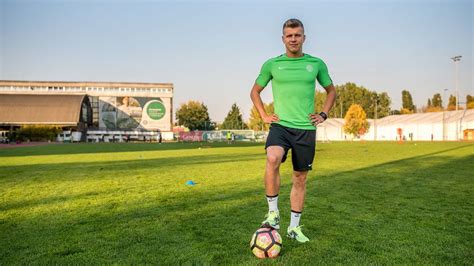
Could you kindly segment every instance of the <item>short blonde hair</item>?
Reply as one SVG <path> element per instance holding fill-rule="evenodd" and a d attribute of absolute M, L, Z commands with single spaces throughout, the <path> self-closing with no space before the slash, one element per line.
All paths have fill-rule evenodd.
<path fill-rule="evenodd" d="M 303 30 L 304 33 L 304 27 L 302 22 L 298 19 L 292 18 L 293 19 L 288 19 L 283 25 L 282 31 L 283 30 L 286 28 L 294 28 L 301 27 Z"/>

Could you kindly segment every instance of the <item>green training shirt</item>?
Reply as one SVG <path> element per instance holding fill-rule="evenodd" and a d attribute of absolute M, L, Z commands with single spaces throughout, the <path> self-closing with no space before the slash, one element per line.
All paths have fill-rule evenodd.
<path fill-rule="evenodd" d="M 312 125 L 308 115 L 314 112 L 315 80 L 323 87 L 329 86 L 332 82 L 326 64 L 320 59 L 304 53 L 303 57 L 295 58 L 291 58 L 284 54 L 277 57 L 267 60 L 262 67 L 256 82 L 259 86 L 265 87 L 271 79 L 273 93 L 275 114 L 280 118 L 279 124 L 286 127 L 309 130 L 314 130 L 316 127 Z"/>

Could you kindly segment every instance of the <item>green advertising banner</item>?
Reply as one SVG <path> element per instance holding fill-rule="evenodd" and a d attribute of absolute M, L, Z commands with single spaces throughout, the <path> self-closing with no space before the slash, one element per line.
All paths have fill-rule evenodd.
<path fill-rule="evenodd" d="M 158 120 L 164 117 L 166 113 L 166 111 L 165 107 L 161 102 L 157 101 L 154 101 L 149 104 L 148 105 L 146 111 L 149 117 L 154 120 Z"/>

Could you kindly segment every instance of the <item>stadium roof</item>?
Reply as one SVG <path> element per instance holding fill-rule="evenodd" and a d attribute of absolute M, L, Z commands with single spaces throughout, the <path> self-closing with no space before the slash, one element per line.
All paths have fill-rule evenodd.
<path fill-rule="evenodd" d="M 383 118 L 376 120 L 377 126 L 389 126 L 394 125 L 394 126 L 414 124 L 430 124 L 443 123 L 443 112 L 433 112 L 431 113 L 418 113 L 414 114 L 394 115 L 387 116 Z M 474 121 L 474 109 L 468 109 L 470 110 L 447 111 L 444 112 L 444 122 L 446 123 L 467 122 Z M 341 118 L 331 118 L 326 121 L 317 127 L 343 127 L 345 120 Z M 374 119 L 367 119 L 367 120 L 371 126 L 374 124 Z"/>
<path fill-rule="evenodd" d="M 443 123 L 443 113 L 444 113 L 444 123 L 450 123 L 462 120 L 468 121 L 472 121 L 474 117 L 474 110 L 472 109 L 470 110 L 447 111 L 443 112 L 422 113 L 413 114 L 395 115 L 388 116 L 377 120 L 377 125 L 380 126 L 384 125 L 405 124 L 424 124 Z"/>
<path fill-rule="evenodd" d="M 146 87 L 144 88 L 151 87 L 149 88 L 156 87 L 161 87 L 165 86 L 166 87 L 173 88 L 173 83 L 155 83 L 133 82 L 102 82 L 104 81 L 96 82 L 92 82 L 84 81 L 86 82 L 68 81 L 31 81 L 9 80 L 0 80 L 0 85 L 3 86 L 69 86 L 86 87 L 90 86 L 95 87 Z"/>
<path fill-rule="evenodd" d="M 15 125 L 40 124 L 57 125 L 76 125 L 80 122 L 81 105 L 86 95 L 42 95 L 20 94 L 0 94 L 0 124 Z"/>

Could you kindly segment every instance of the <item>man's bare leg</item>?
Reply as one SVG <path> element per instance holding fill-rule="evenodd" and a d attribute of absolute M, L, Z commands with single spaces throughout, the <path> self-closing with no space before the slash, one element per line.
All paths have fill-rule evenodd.
<path fill-rule="evenodd" d="M 304 205 L 305 194 L 306 186 L 306 179 L 308 172 L 309 171 L 294 171 L 293 174 L 292 179 L 293 183 L 291 193 L 290 199 L 291 203 L 291 209 L 294 211 L 298 212 L 302 212 Z"/>
<path fill-rule="evenodd" d="M 270 146 L 266 148 L 267 157 L 266 166 L 264 179 L 266 195 L 269 196 L 278 195 L 280 188 L 280 174 L 279 169 L 283 157 L 285 152 L 283 148 L 279 146 Z"/>
<path fill-rule="evenodd" d="M 285 153 L 285 151 L 282 147 L 278 146 L 270 146 L 266 148 L 267 155 L 267 159 L 264 179 L 265 189 L 269 211 L 266 217 L 265 221 L 262 222 L 262 226 L 268 226 L 279 230 L 279 223 L 278 196 L 280 189 L 280 177 L 279 168 L 281 164 L 282 159 Z"/>
<path fill-rule="evenodd" d="M 302 233 L 300 226 L 300 221 L 301 215 L 304 205 L 306 185 L 306 178 L 309 171 L 294 171 L 292 177 L 293 183 L 290 197 L 291 205 L 291 218 L 290 225 L 288 228 L 288 236 L 295 239 L 299 242 L 304 243 L 310 240 Z"/>

